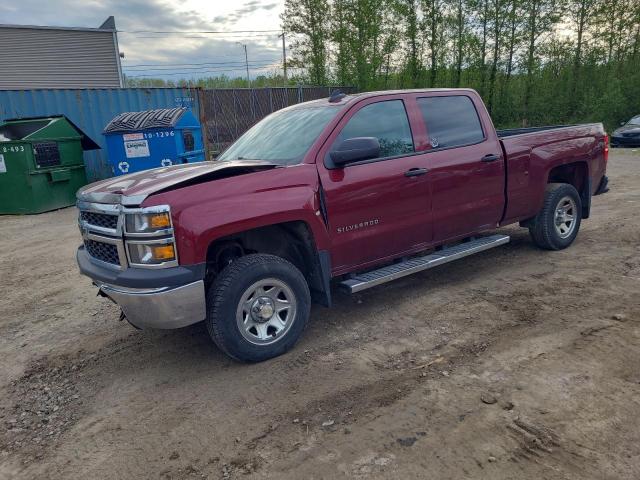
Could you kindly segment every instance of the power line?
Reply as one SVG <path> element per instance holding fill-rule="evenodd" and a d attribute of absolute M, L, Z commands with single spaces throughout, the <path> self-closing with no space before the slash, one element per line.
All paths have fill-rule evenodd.
<path fill-rule="evenodd" d="M 196 72 L 176 72 L 157 74 L 128 75 L 125 75 L 129 78 L 150 77 L 156 78 L 164 76 L 184 75 L 188 75 L 210 73 L 215 73 L 236 72 L 244 70 L 241 66 L 240 68 L 225 70 L 208 70 Z M 263 70 L 271 68 L 279 68 L 282 66 L 275 64 L 273 65 L 253 68 L 253 70 Z"/>
<path fill-rule="evenodd" d="M 245 61 L 225 61 L 223 62 L 213 62 L 172 64 L 174 63 L 156 64 L 138 64 L 122 66 L 127 69 L 138 68 L 142 68 L 146 70 L 152 70 L 156 68 L 146 68 L 149 67 L 166 67 L 170 68 L 175 67 L 183 67 L 189 69 L 200 66 L 235 65 L 245 66 Z M 276 62 L 280 59 L 255 59 L 254 61 L 248 62 L 251 64 Z"/>
<path fill-rule="evenodd" d="M 210 37 L 193 35 L 178 33 L 174 34 L 170 33 L 163 34 L 159 33 L 156 35 L 134 35 L 133 38 L 140 39 L 158 39 L 167 36 L 179 35 L 183 38 L 192 39 L 210 39 Z M 229 38 L 264 38 L 273 37 L 276 33 L 268 34 L 262 34 L 258 33 L 249 35 L 247 34 L 235 34 L 225 35 L 224 39 Z M 222 38 L 218 38 L 218 40 L 222 40 Z"/>
<path fill-rule="evenodd" d="M 149 72 L 157 72 L 157 74 L 162 74 L 162 72 L 172 72 L 177 70 L 187 72 L 197 73 L 203 71 L 236 69 L 241 70 L 246 69 L 246 65 L 234 65 L 215 67 L 186 68 L 182 67 L 175 68 L 161 69 L 152 69 L 126 70 L 124 71 L 133 74 Z M 282 65 L 279 63 L 264 63 L 260 64 L 250 64 L 249 67 L 251 69 Z"/>
<path fill-rule="evenodd" d="M 242 63 L 222 65 L 216 66 L 211 66 L 189 67 L 183 66 L 164 68 L 150 68 L 130 69 L 123 67 L 126 70 L 132 72 L 159 71 L 159 72 L 166 71 L 174 71 L 178 69 L 185 71 L 194 71 L 225 68 L 230 68 L 234 67 L 241 68 L 246 68 L 246 65 L 243 61 Z M 250 62 L 249 65 L 250 68 L 255 68 L 265 66 L 275 65 L 279 65 L 279 63 L 271 62 Z"/>
<path fill-rule="evenodd" d="M 276 30 L 246 30 L 224 31 L 180 31 L 176 30 L 172 31 L 154 31 L 146 30 L 128 31 L 118 30 L 117 33 L 138 34 L 142 33 L 157 34 L 225 34 L 248 33 L 267 33 L 282 32 L 281 28 Z"/>

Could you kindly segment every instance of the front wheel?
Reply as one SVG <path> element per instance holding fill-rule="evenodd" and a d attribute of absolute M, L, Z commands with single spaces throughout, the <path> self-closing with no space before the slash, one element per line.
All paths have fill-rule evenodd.
<path fill-rule="evenodd" d="M 529 227 L 530 234 L 535 244 L 543 249 L 554 250 L 564 249 L 573 243 L 578 233 L 581 224 L 582 208 L 580 196 L 575 188 L 571 184 L 555 183 L 547 184 L 542 208 Z"/>
<path fill-rule="evenodd" d="M 232 263 L 223 270 L 209 289 L 207 296 L 207 329 L 214 342 L 226 353 L 237 360 L 249 362 L 258 362 L 281 355 L 292 347 L 300 337 L 308 321 L 310 309 L 310 292 L 305 278 L 297 268 L 285 259 L 276 256 L 263 254 L 252 254 L 240 258 Z"/>

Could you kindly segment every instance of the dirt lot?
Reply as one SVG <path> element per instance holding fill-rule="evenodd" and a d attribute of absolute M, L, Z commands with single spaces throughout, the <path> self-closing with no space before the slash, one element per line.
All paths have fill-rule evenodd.
<path fill-rule="evenodd" d="M 233 363 L 211 345 L 201 324 L 177 331 L 137 331 L 118 320 L 118 308 L 95 295 L 95 289 L 77 271 L 73 255 L 79 242 L 74 209 L 27 217 L 0 217 L 0 313 L 0 478 L 128 478 L 230 478 L 325 479 L 335 478 L 640 479 L 640 151 L 614 150 L 610 162 L 611 192 L 595 198 L 592 218 L 585 222 L 574 246 L 562 252 L 544 252 L 534 248 L 525 229 L 511 228 L 512 244 L 351 297 L 338 295 L 335 309 L 315 308 L 305 337 L 290 354 L 255 366 Z"/>

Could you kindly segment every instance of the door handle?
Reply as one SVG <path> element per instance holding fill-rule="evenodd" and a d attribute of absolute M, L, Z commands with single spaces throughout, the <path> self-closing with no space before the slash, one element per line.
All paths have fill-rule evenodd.
<path fill-rule="evenodd" d="M 489 154 L 482 157 L 481 161 L 484 162 L 492 162 L 497 160 L 501 157 L 500 156 L 493 154 Z"/>
<path fill-rule="evenodd" d="M 412 168 L 407 171 L 403 174 L 407 177 L 413 177 L 422 175 L 427 174 L 429 170 L 426 168 Z"/>

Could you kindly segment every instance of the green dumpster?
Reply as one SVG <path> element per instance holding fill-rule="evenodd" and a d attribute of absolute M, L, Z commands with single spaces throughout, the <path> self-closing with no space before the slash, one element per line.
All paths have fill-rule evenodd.
<path fill-rule="evenodd" d="M 24 214 L 45 212 L 75 204 L 75 192 L 86 183 L 85 168 L 83 158 L 83 151 L 101 148 L 67 118 L 63 116 L 44 117 L 8 120 L 0 124 L 0 214 Z"/>

